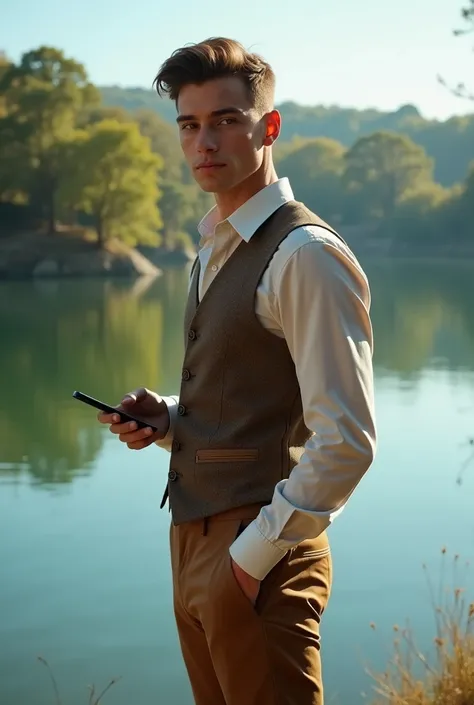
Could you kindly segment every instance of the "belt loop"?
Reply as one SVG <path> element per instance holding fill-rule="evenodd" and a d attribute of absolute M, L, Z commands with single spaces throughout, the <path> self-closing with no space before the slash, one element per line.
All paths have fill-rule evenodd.
<path fill-rule="evenodd" d="M 207 536 L 208 530 L 208 518 L 207 516 L 203 518 L 203 523 L 202 534 L 203 536 Z"/>

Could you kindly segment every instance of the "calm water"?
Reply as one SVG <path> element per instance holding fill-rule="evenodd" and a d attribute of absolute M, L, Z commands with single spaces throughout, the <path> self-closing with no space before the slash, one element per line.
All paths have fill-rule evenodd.
<path fill-rule="evenodd" d="M 166 476 L 168 455 L 156 447 L 137 453 L 130 452 L 96 422 L 94 411 L 70 398 L 76 388 L 113 403 L 134 386 L 145 385 L 167 394 L 179 390 L 182 320 L 187 272 L 170 271 L 152 285 L 91 281 L 0 284 L 0 705 L 50 705 L 55 701 L 46 670 L 35 658 L 45 656 L 54 670 L 65 705 L 87 704 L 89 683 L 103 688 L 113 675 L 122 678 L 103 699 L 112 705 L 192 704 L 172 616 L 168 539 L 169 513 L 158 508 Z M 474 434 L 474 265 L 366 264 L 372 285 L 379 448 L 375 463 L 346 510 L 331 529 L 335 568 L 334 592 L 323 627 L 327 703 L 357 705 L 372 686 L 365 667 L 383 668 L 390 653 L 391 626 L 410 618 L 424 644 L 430 644 L 434 632 L 422 564 L 427 562 L 436 581 L 442 545 L 465 560 L 474 558 L 474 460 L 468 441 Z"/>

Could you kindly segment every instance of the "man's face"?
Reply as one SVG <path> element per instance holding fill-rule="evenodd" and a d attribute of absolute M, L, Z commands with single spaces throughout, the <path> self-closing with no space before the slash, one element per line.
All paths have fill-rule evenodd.
<path fill-rule="evenodd" d="M 259 115 L 254 107 L 243 82 L 237 77 L 225 77 L 206 82 L 200 85 L 187 85 L 180 92 L 178 100 L 178 122 L 181 145 L 187 162 L 197 182 L 204 191 L 215 193 L 224 193 L 236 187 L 255 172 L 262 164 L 264 143 L 267 131 L 267 117 Z"/>

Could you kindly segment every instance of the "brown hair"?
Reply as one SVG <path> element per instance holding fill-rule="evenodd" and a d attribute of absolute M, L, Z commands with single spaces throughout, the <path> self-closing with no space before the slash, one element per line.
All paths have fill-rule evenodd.
<path fill-rule="evenodd" d="M 230 76 L 239 76 L 248 90 L 253 103 L 257 110 L 264 112 L 273 108 L 275 77 L 272 68 L 259 55 L 249 52 L 237 41 L 222 37 L 213 37 L 198 43 L 179 48 L 163 63 L 153 83 L 160 96 L 167 95 L 176 103 L 181 89 L 187 84 L 200 84 L 213 79 Z"/>

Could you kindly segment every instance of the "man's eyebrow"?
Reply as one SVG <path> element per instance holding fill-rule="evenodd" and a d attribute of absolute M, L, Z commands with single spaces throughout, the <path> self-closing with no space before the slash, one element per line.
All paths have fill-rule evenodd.
<path fill-rule="evenodd" d="M 211 117 L 218 117 L 227 114 L 243 114 L 243 110 L 232 106 L 231 106 L 212 111 L 210 114 Z M 179 123 L 189 121 L 195 121 L 198 119 L 196 115 L 188 114 L 190 115 L 180 115 L 175 119 Z"/>

